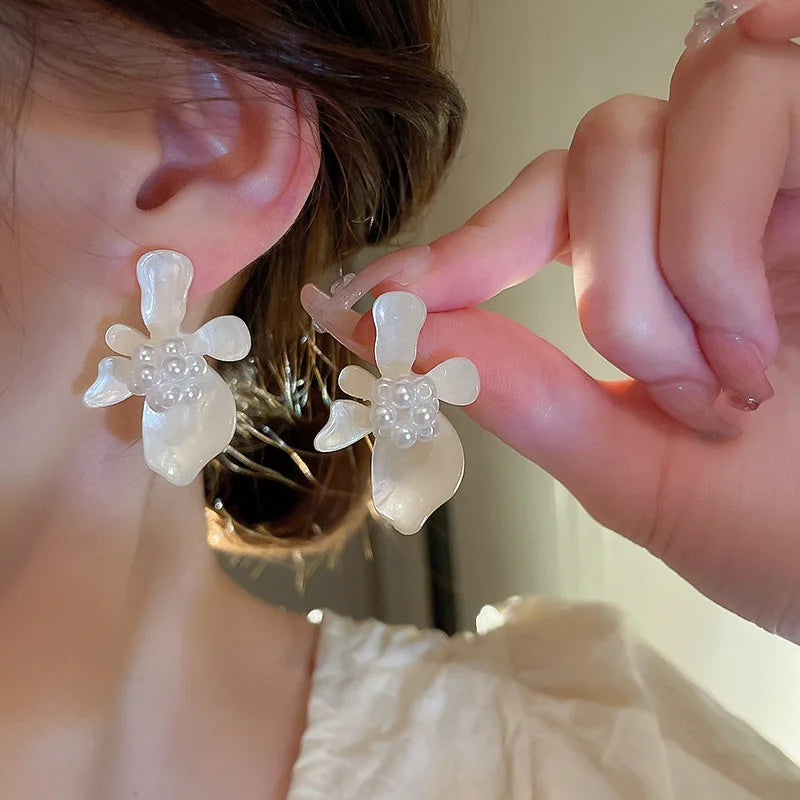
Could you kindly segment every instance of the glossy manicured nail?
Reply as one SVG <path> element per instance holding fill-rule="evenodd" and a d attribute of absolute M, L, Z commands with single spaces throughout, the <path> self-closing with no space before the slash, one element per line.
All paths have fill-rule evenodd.
<path fill-rule="evenodd" d="M 329 334 L 361 359 L 369 361 L 372 355 L 368 347 L 357 341 L 354 337 L 354 332 L 361 316 L 356 312 L 341 305 L 338 295 L 334 297 L 330 297 L 313 284 L 308 284 L 301 289 L 301 304 L 314 322 L 320 332 Z"/>
<path fill-rule="evenodd" d="M 774 396 L 774 390 L 767 377 L 763 360 L 754 344 L 746 337 L 722 331 L 706 329 L 699 329 L 697 333 L 699 343 L 707 360 L 717 376 L 728 399 L 735 408 L 744 411 L 754 411 Z"/>
<path fill-rule="evenodd" d="M 428 245 L 419 245 L 395 251 L 380 258 L 365 267 L 347 287 L 352 294 L 362 297 L 382 284 L 388 283 L 405 288 L 411 286 L 427 273 L 431 262 L 431 251 Z"/>
<path fill-rule="evenodd" d="M 335 300 L 341 308 L 352 309 L 359 300 L 364 297 L 381 284 L 390 281 L 406 287 L 424 274 L 430 262 L 430 248 L 426 246 L 416 246 L 393 252 L 371 263 L 335 291 Z"/>
<path fill-rule="evenodd" d="M 397 251 L 384 259 L 383 270 L 390 273 L 386 280 L 402 287 L 411 287 L 428 273 L 431 262 L 432 253 L 429 246 L 425 245 Z"/>
<path fill-rule="evenodd" d="M 301 303 L 320 331 L 331 335 L 362 359 L 371 360 L 371 350 L 352 336 L 361 317 L 353 309 L 356 303 L 382 283 L 392 282 L 402 286 L 407 286 L 424 275 L 430 263 L 431 252 L 429 247 L 422 245 L 397 251 L 381 258 L 366 267 L 357 274 L 346 276 L 335 284 L 329 295 L 313 284 L 308 284 L 301 290 Z"/>
<path fill-rule="evenodd" d="M 648 392 L 652 400 L 669 415 L 701 434 L 714 438 L 731 438 L 737 435 L 740 431 L 721 417 L 714 407 L 714 403 L 719 393 L 717 388 L 692 379 L 665 384 L 648 385 Z"/>
<path fill-rule="evenodd" d="M 686 47 L 698 49 L 708 43 L 725 28 L 734 23 L 743 15 L 760 5 L 763 0 L 710 0 L 709 2 L 705 2 L 695 14 L 693 26 L 685 40 Z"/>

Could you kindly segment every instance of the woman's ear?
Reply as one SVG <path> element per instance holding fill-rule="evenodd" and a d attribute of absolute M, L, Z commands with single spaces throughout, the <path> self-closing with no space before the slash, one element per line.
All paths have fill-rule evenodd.
<path fill-rule="evenodd" d="M 189 255 L 195 266 L 194 296 L 202 296 L 220 287 L 255 258 L 272 248 L 298 217 L 314 185 L 320 165 L 320 151 L 315 106 L 309 97 L 285 87 L 241 77 L 197 60 L 189 63 L 186 84 L 190 97 L 162 97 L 153 116 L 153 133 L 160 155 L 138 176 L 130 206 L 130 229 L 143 251 L 166 247 Z"/>
<path fill-rule="evenodd" d="M 82 82 L 53 71 L 34 69 L 23 114 L 16 125 L 7 158 L 0 159 L 0 244 L 14 248 L 14 260 L 25 274 L 39 270 L 82 292 L 81 297 L 98 299 L 106 306 L 121 299 L 139 297 L 134 265 L 147 250 L 170 249 L 185 253 L 194 263 L 195 275 L 191 298 L 207 296 L 274 245 L 297 219 L 313 188 L 321 162 L 316 106 L 308 95 L 186 57 L 176 65 L 170 59 L 161 78 L 148 82 L 103 75 Z M 6 187 L 13 187 L 13 196 L 6 197 Z"/>

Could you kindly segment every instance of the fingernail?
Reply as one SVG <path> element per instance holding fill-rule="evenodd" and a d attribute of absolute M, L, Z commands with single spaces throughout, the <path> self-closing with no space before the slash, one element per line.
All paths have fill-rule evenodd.
<path fill-rule="evenodd" d="M 338 282 L 330 296 L 313 284 L 308 284 L 301 289 L 301 303 L 314 322 L 319 332 L 330 334 L 359 357 L 368 361 L 372 359 L 372 353 L 366 342 L 359 341 L 353 336 L 361 316 L 352 310 L 356 303 L 382 283 L 392 282 L 404 287 L 423 276 L 428 269 L 431 259 L 430 246 L 420 245 L 399 250 L 380 258 L 357 273 Z"/>
<path fill-rule="evenodd" d="M 396 252 L 392 255 L 395 259 L 393 263 L 388 259 L 385 268 L 392 273 L 386 280 L 403 287 L 408 287 L 419 281 L 429 270 L 431 259 L 431 250 L 429 246 L 423 245 Z"/>
<path fill-rule="evenodd" d="M 358 301 L 382 283 L 391 282 L 405 285 L 424 274 L 430 261 L 430 248 L 426 246 L 416 246 L 396 251 L 378 259 L 367 266 L 346 283 L 335 291 L 335 301 L 341 308 L 352 309 Z"/>
<path fill-rule="evenodd" d="M 313 284 L 306 284 L 301 291 L 301 303 L 320 331 L 331 335 L 360 358 L 364 360 L 369 360 L 371 356 L 370 349 L 356 340 L 353 335 L 360 318 L 358 313 L 342 306 L 337 299 L 333 299 Z"/>
<path fill-rule="evenodd" d="M 731 438 L 737 435 L 740 431 L 721 417 L 714 407 L 714 403 L 719 393 L 717 388 L 692 379 L 678 382 L 648 386 L 648 392 L 652 400 L 669 415 L 703 435 L 715 438 Z"/>
<path fill-rule="evenodd" d="M 354 290 L 362 297 L 380 285 L 386 283 L 395 284 L 400 287 L 407 288 L 416 282 L 428 272 L 431 261 L 431 248 L 426 245 L 419 245 L 398 250 L 381 257 L 364 268 L 350 286 Z"/>
<path fill-rule="evenodd" d="M 690 48 L 699 48 L 708 43 L 726 27 L 732 24 L 743 15 L 761 4 L 762 0 L 710 0 L 709 2 L 705 2 L 695 14 L 693 26 L 685 40 L 686 46 Z"/>
<path fill-rule="evenodd" d="M 766 375 L 764 362 L 755 345 L 745 337 L 718 330 L 698 329 L 698 340 L 705 356 L 717 376 L 730 403 L 740 411 L 754 411 L 774 396 L 774 390 Z"/>

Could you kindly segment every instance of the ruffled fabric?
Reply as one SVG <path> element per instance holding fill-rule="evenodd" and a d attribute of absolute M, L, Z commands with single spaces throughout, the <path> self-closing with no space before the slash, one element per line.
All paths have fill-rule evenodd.
<path fill-rule="evenodd" d="M 652 650 L 633 638 L 616 611 L 601 605 L 570 605 L 535 599 L 518 600 L 484 611 L 478 624 L 486 633 L 448 638 L 437 632 L 347 620 L 326 611 L 322 617 L 318 659 L 308 711 L 308 724 L 294 771 L 289 800 L 652 800 L 722 799 L 727 800 L 795 800 L 800 797 L 800 769 L 746 725 L 732 716 Z"/>

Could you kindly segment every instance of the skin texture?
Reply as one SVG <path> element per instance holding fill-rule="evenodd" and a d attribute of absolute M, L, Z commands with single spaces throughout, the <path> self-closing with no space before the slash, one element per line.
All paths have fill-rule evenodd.
<path fill-rule="evenodd" d="M 220 571 L 207 544 L 201 483 L 177 490 L 145 469 L 140 446 L 141 402 L 133 399 L 105 411 L 85 410 L 80 400 L 106 350 L 102 333 L 117 318 L 141 330 L 134 263 L 145 250 L 164 246 L 191 254 L 196 269 L 187 328 L 209 316 L 212 294 L 258 254 L 270 248 L 294 220 L 319 169 L 315 133 L 292 93 L 274 86 L 270 102 L 227 76 L 236 103 L 193 105 L 187 64 L 174 72 L 184 78 L 159 85 L 150 105 L 120 86 L 118 94 L 96 93 L 36 72 L 32 78 L 30 104 L 18 126 L 14 230 L 0 226 L 0 353 L 0 504 L 0 640 L 6 643 L 0 663 L 0 797 L 105 800 L 112 798 L 221 798 L 233 789 L 240 798 L 284 797 L 303 728 L 315 647 L 315 629 L 306 622 L 251 598 Z M 136 203 L 144 187 L 161 182 L 144 211 Z M 6 221 L 12 219 L 10 195 L 3 198 Z M 3 158 L 4 180 L 9 183 L 9 160 Z M 182 180 L 171 180 L 180 165 Z"/>
<path fill-rule="evenodd" d="M 760 42 L 731 26 L 703 48 L 685 53 L 675 72 L 669 103 L 625 95 L 593 109 L 581 123 L 569 150 L 546 153 L 524 170 L 512 186 L 460 228 L 423 249 L 394 253 L 372 266 L 379 292 L 402 287 L 420 294 L 434 312 L 421 336 L 419 370 L 453 355 L 469 356 L 481 371 L 482 395 L 468 411 L 474 419 L 563 482 L 598 520 L 650 550 L 717 602 L 768 629 L 800 643 L 800 505 L 796 467 L 800 372 L 800 241 L 796 221 L 800 212 L 800 144 L 795 125 L 800 97 L 800 49 L 787 41 Z M 592 346 L 635 379 L 612 384 L 596 382 L 554 348 L 520 326 L 474 306 L 535 273 L 555 257 L 573 266 L 580 321 Z M 364 318 L 353 335 L 360 346 L 371 340 L 370 320 Z M 764 401 L 759 411 L 742 412 L 744 396 Z"/>
<path fill-rule="evenodd" d="M 766 41 L 785 41 L 800 35 L 800 2 L 796 0 L 766 0 L 757 5 L 755 9 L 740 21 L 740 27 L 747 35 L 757 40 Z"/>
<path fill-rule="evenodd" d="M 153 103 L 128 102 L 124 91 L 100 97 L 34 74 L 30 106 L 19 125 L 13 227 L 0 228 L 0 443 L 0 641 L 7 643 L 0 661 L 0 796 L 19 798 L 260 798 L 284 796 L 303 724 L 316 640 L 308 624 L 247 597 L 218 571 L 206 546 L 200 485 L 176 491 L 146 472 L 137 443 L 140 408 L 134 400 L 99 413 L 81 408 L 80 395 L 91 382 L 109 321 L 139 325 L 134 263 L 147 248 L 170 247 L 190 254 L 197 272 L 187 325 L 206 318 L 212 294 L 286 231 L 309 193 L 318 167 L 314 128 L 299 111 L 302 101 L 276 86 L 273 102 L 255 102 L 231 75 L 235 103 L 197 113 L 188 85 L 157 84 Z M 424 297 L 434 311 L 420 341 L 422 370 L 452 355 L 470 356 L 480 367 L 485 391 L 470 412 L 479 422 L 563 481 L 598 519 L 655 552 L 713 598 L 770 629 L 800 640 L 800 514 L 796 474 L 800 328 L 797 137 L 793 125 L 800 81 L 797 51 L 786 43 L 758 44 L 731 29 L 680 63 L 669 104 L 626 96 L 590 112 L 569 150 L 547 153 L 525 169 L 511 189 L 459 230 L 421 250 L 391 255 L 392 288 L 408 285 Z M 531 275 L 557 255 L 574 266 L 582 322 L 596 348 L 639 380 L 610 385 L 597 383 L 535 334 L 474 305 Z M 716 389 L 720 378 L 746 392 L 766 392 L 760 367 L 719 341 L 703 344 L 703 329 L 745 336 L 768 371 L 776 395 L 753 414 L 667 398 L 657 388 L 690 381 Z M 741 24 L 747 33 L 779 40 L 778 29 L 800 31 L 800 3 L 787 3 Z M 11 221 L 10 165 L 3 160 L 3 207 Z M 187 116 L 165 116 L 177 93 Z M 362 343 L 371 337 L 367 321 L 356 332 Z"/>

